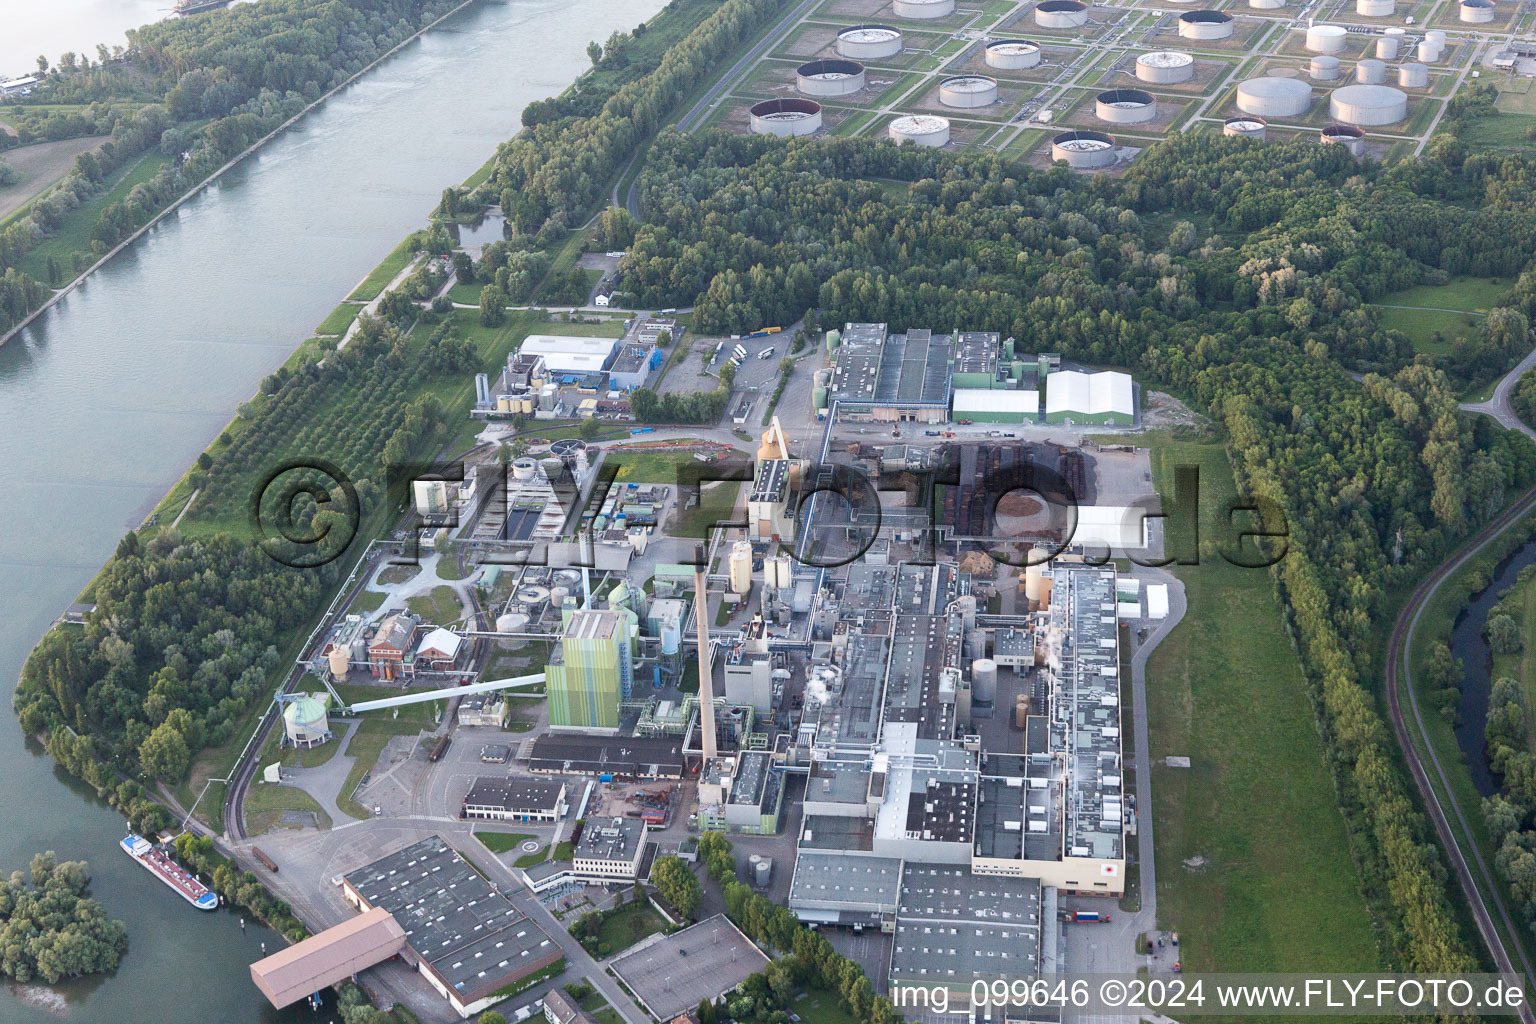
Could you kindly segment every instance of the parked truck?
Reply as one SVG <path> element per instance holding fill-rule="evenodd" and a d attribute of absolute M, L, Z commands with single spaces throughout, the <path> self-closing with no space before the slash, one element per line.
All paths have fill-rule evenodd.
<path fill-rule="evenodd" d="M 1096 911 L 1078 910 L 1068 910 L 1062 912 L 1060 916 L 1063 922 L 1072 923 L 1107 923 L 1112 919 L 1108 913 Z"/>

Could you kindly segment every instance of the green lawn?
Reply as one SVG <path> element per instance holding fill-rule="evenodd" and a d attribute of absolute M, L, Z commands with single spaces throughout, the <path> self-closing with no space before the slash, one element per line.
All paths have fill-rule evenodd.
<path fill-rule="evenodd" d="M 1147 681 L 1157 857 L 1158 926 L 1180 932 L 1184 965 L 1195 971 L 1376 971 L 1382 967 L 1322 747 L 1303 675 L 1287 638 L 1268 572 L 1233 567 L 1217 556 L 1177 570 L 1187 587 L 1188 615 L 1152 656 Z M 1173 468 L 1181 463 L 1200 466 L 1201 526 L 1208 534 L 1233 490 L 1231 470 L 1220 446 L 1173 442 L 1153 449 L 1153 465 L 1160 492 L 1170 493 Z M 1190 757 L 1190 769 L 1165 767 L 1169 754 Z"/>
<path fill-rule="evenodd" d="M 706 538 L 709 529 L 719 522 L 730 521 L 734 514 L 741 485 L 734 481 L 715 482 L 701 485 L 701 503 L 693 508 L 676 513 L 667 532 L 674 537 Z"/>
<path fill-rule="evenodd" d="M 1510 282 L 1499 279 L 1488 279 L 1468 277 L 1458 277 L 1444 285 L 1424 285 L 1388 294 L 1376 300 L 1377 304 L 1487 312 L 1510 287 Z"/>
<path fill-rule="evenodd" d="M 599 946 L 604 957 L 616 955 L 650 935 L 663 931 L 667 924 L 650 905 L 642 900 L 626 904 L 622 909 L 606 918 L 599 933 Z"/>
<path fill-rule="evenodd" d="M 625 331 L 625 320 L 604 320 L 599 323 L 574 323 L 563 320 L 545 320 L 534 323 L 531 327 L 529 333 L 565 336 L 609 338 L 622 338 Z"/>
<path fill-rule="evenodd" d="M 320 335 L 340 335 L 344 333 L 361 312 L 363 306 L 353 303 L 343 303 L 329 314 L 316 329 L 315 334 Z"/>
<path fill-rule="evenodd" d="M 417 235 L 413 234 L 404 240 L 361 282 L 348 298 L 355 301 L 368 302 L 378 297 L 391 280 L 400 273 L 412 259 L 420 240 Z"/>
<path fill-rule="evenodd" d="M 618 468 L 616 481 L 626 483 L 663 483 L 675 486 L 679 483 L 678 471 L 680 467 L 703 465 L 695 460 L 691 451 L 665 451 L 630 449 L 616 446 L 609 448 L 604 458 L 605 463 L 616 464 Z M 645 440 L 643 435 L 637 440 Z"/>
<path fill-rule="evenodd" d="M 257 783 L 248 790 L 245 802 L 246 819 L 248 830 L 253 836 L 279 826 L 283 811 L 313 812 L 321 829 L 329 829 L 333 822 L 316 800 L 303 790 L 292 786 L 263 783 Z"/>
<path fill-rule="evenodd" d="M 75 254 L 80 253 L 87 264 L 99 257 L 91 251 L 92 234 L 105 207 L 124 199 L 133 187 L 152 179 L 170 160 L 156 150 L 146 153 L 137 160 L 118 170 L 111 180 L 111 187 L 68 214 L 56 230 L 22 258 L 19 268 L 41 282 L 48 284 L 47 262 L 50 256 L 56 260 L 62 275 L 59 283 L 63 284 L 75 276 Z"/>
<path fill-rule="evenodd" d="M 457 593 L 450 587 L 445 585 L 434 588 L 429 594 L 408 599 L 407 604 L 410 611 L 420 616 L 427 622 L 436 625 L 443 625 L 462 619 L 464 614 Z"/>
<path fill-rule="evenodd" d="M 1449 354 L 1455 340 L 1460 337 L 1474 337 L 1480 317 L 1474 313 L 1444 311 L 1427 309 L 1378 308 L 1382 314 L 1382 327 L 1399 330 L 1408 336 L 1416 351 L 1434 355 Z"/>
<path fill-rule="evenodd" d="M 372 770 L 389 739 L 394 736 L 410 736 L 435 726 L 435 709 L 441 708 L 441 702 L 433 701 L 365 713 L 350 740 L 347 753 L 355 759 L 349 774 L 336 798 L 336 805 L 344 812 L 356 818 L 365 819 L 371 816 L 369 810 L 351 798 L 362 776 Z M 390 688 L 338 684 L 337 690 L 344 700 L 351 702 L 410 692 L 421 692 L 432 687 L 417 687 L 401 691 Z"/>
<path fill-rule="evenodd" d="M 859 1022 L 842 1008 L 839 998 L 833 993 L 821 990 L 810 990 L 794 995 L 790 1004 L 790 1009 L 801 1018 L 804 1024 L 859 1024 Z"/>
<path fill-rule="evenodd" d="M 383 592 L 371 591 L 364 591 L 353 601 L 350 610 L 357 613 L 368 613 L 376 610 L 381 607 L 387 596 Z"/>
<path fill-rule="evenodd" d="M 487 849 L 494 853 L 505 853 L 516 849 L 523 843 L 535 837 L 530 835 L 483 831 L 478 831 L 474 835 Z"/>

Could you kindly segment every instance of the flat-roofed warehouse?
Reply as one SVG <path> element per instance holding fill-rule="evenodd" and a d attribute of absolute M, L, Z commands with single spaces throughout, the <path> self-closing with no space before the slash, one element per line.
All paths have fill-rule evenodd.
<path fill-rule="evenodd" d="M 552 774 L 603 774 L 641 778 L 682 778 L 685 766 L 681 739 L 665 737 L 593 737 L 565 735 L 540 737 L 532 743 L 529 765 L 531 772 Z"/>
<path fill-rule="evenodd" d="M 463 800 L 461 817 L 468 819 L 534 822 L 554 822 L 562 815 L 566 802 L 566 785 L 560 782 L 502 777 L 482 777 L 475 779 Z"/>
<path fill-rule="evenodd" d="M 965 999 L 971 995 L 973 982 L 1000 979 L 1029 981 L 1040 974 L 1042 940 L 1052 941 L 1055 927 L 1042 928 L 1041 886 L 1038 879 L 975 875 L 965 867 L 908 863 L 903 869 L 890 968 L 891 989 L 901 986 L 942 987 Z"/>
<path fill-rule="evenodd" d="M 845 324 L 828 396 L 839 404 L 839 414 L 844 420 L 886 422 L 942 422 L 947 419 L 951 395 L 951 374 L 954 357 L 954 337 L 924 329 L 912 329 L 903 334 L 886 334 L 886 324 Z"/>
<path fill-rule="evenodd" d="M 406 944 L 399 954 L 416 968 L 462 1017 L 467 1018 L 533 982 L 540 973 L 564 963 L 563 950 L 541 928 L 499 893 L 440 837 L 432 836 L 343 876 L 343 896 L 360 909 L 383 908 L 404 928 Z"/>
<path fill-rule="evenodd" d="M 618 339 L 534 334 L 524 339 L 518 350 L 520 354 L 541 356 L 549 372 L 561 376 L 595 373 L 609 369 L 619 346 Z"/>
<path fill-rule="evenodd" d="M 377 907 L 254 963 L 250 967 L 252 980 L 275 1007 L 280 1009 L 342 981 L 401 952 L 406 943 L 406 933 L 387 910 Z"/>
<path fill-rule="evenodd" d="M 613 960 L 610 965 L 613 973 L 635 994 L 644 1009 L 658 1020 L 667 1021 L 696 1008 L 702 1000 L 715 1000 L 767 966 L 770 960 L 723 915 L 718 915 Z"/>
<path fill-rule="evenodd" d="M 871 856 L 851 856 L 842 851 L 828 852 L 810 850 L 802 847 L 798 853 L 787 906 L 804 922 L 845 926 L 879 926 L 886 917 L 896 912 L 900 894 L 902 867 L 901 859 Z"/>

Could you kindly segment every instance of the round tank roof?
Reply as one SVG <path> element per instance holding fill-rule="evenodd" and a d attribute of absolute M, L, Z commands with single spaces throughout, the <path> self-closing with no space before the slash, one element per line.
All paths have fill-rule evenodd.
<path fill-rule="evenodd" d="M 805 78 L 840 79 L 854 76 L 864 71 L 864 66 L 856 61 L 830 58 L 808 62 L 799 66 L 797 70 L 798 75 Z"/>
<path fill-rule="evenodd" d="M 295 724 L 306 724 L 324 720 L 326 716 L 326 709 L 324 704 L 314 697 L 305 696 L 288 704 L 283 713 L 286 721 Z"/>
<path fill-rule="evenodd" d="M 980 92 L 995 88 L 997 84 L 996 80 L 985 76 L 966 75 L 947 78 L 941 81 L 941 88 L 957 92 Z"/>
<path fill-rule="evenodd" d="M 1191 66 L 1194 59 L 1191 54 L 1180 51 L 1165 50 L 1146 53 L 1137 57 L 1136 63 L 1152 67 L 1167 68 Z"/>
<path fill-rule="evenodd" d="M 1356 84 L 1343 87 L 1334 91 L 1329 98 L 1333 101 L 1358 107 L 1371 108 L 1386 108 L 1399 106 L 1406 102 L 1406 94 L 1395 88 L 1383 85 Z"/>
<path fill-rule="evenodd" d="M 1306 82 L 1296 79 L 1268 76 L 1247 80 L 1241 84 L 1240 90 L 1249 95 L 1267 98 L 1286 98 L 1306 96 L 1311 97 L 1311 87 Z"/>
<path fill-rule="evenodd" d="M 1057 12 L 1076 12 L 1088 10 L 1088 5 L 1080 0 L 1044 0 L 1037 5 L 1037 9 L 1048 13 Z"/>
<path fill-rule="evenodd" d="M 1099 93 L 1096 98 L 1097 102 L 1108 106 L 1129 108 L 1145 106 L 1155 102 L 1154 97 L 1148 92 L 1137 89 L 1116 89 Z"/>
<path fill-rule="evenodd" d="M 1221 11 L 1206 9 L 1181 13 L 1179 20 L 1188 23 L 1219 24 L 1231 22 L 1233 19 L 1231 15 Z"/>
<path fill-rule="evenodd" d="M 991 52 L 1000 54 L 1019 55 L 1040 51 L 1040 46 L 1032 41 L 1024 40 L 1000 40 L 986 44 L 986 49 Z"/>
<path fill-rule="evenodd" d="M 861 25 L 838 32 L 838 39 L 853 42 L 872 42 L 887 41 L 899 38 L 901 34 L 899 30 L 893 27 L 880 25 Z"/>
<path fill-rule="evenodd" d="M 1107 150 L 1115 145 L 1113 137 L 1100 132 L 1082 130 L 1062 133 L 1052 138 L 1052 144 L 1064 150 L 1075 151 Z"/>
<path fill-rule="evenodd" d="M 1267 127 L 1267 122 L 1260 118 L 1250 116 L 1229 118 L 1223 123 L 1226 127 L 1242 132 L 1254 132 Z"/>
<path fill-rule="evenodd" d="M 770 120 L 797 120 L 818 114 L 821 110 L 821 105 L 813 101 L 794 98 L 774 98 L 757 103 L 749 109 L 752 117 Z"/>
<path fill-rule="evenodd" d="M 1354 126 L 1338 124 L 1332 124 L 1322 129 L 1321 134 L 1326 137 L 1333 138 L 1342 138 L 1357 139 L 1364 138 L 1365 134 L 1363 130 Z"/>
<path fill-rule="evenodd" d="M 1330 25 L 1314 25 L 1309 28 L 1308 32 L 1319 36 L 1340 37 L 1346 35 L 1346 29 L 1340 26 Z"/>
<path fill-rule="evenodd" d="M 903 134 L 925 134 L 942 130 L 948 127 L 950 123 L 947 118 L 931 115 L 904 115 L 893 120 L 890 124 L 890 130 Z"/>

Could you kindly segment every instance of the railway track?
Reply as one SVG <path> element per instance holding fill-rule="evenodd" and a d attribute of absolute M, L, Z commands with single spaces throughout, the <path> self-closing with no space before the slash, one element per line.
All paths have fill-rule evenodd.
<path fill-rule="evenodd" d="M 1406 690 L 1408 707 L 1432 767 L 1448 797 L 1450 808 L 1464 832 L 1469 832 L 1461 807 L 1456 803 L 1445 771 L 1426 733 L 1407 661 L 1416 629 L 1426 603 L 1443 582 L 1518 520 L 1536 511 L 1536 488 L 1522 496 L 1511 508 L 1482 529 L 1453 556 L 1434 571 L 1415 589 L 1399 616 L 1389 639 L 1386 668 L 1387 694 L 1391 723 L 1416 784 L 1484 942 L 1500 973 L 1524 977 L 1527 987 L 1536 979 L 1518 931 L 1505 906 L 1496 881 L 1478 848 L 1468 843 L 1477 876 L 1457 840 L 1425 764 L 1413 740 L 1403 706 L 1403 694 Z M 1480 876 L 1507 934 L 1512 935 L 1521 968 L 1517 970 L 1476 882 Z M 1536 1017 L 1528 1002 L 1521 1004 L 1520 1015 L 1524 1024 L 1536 1024 Z"/>

